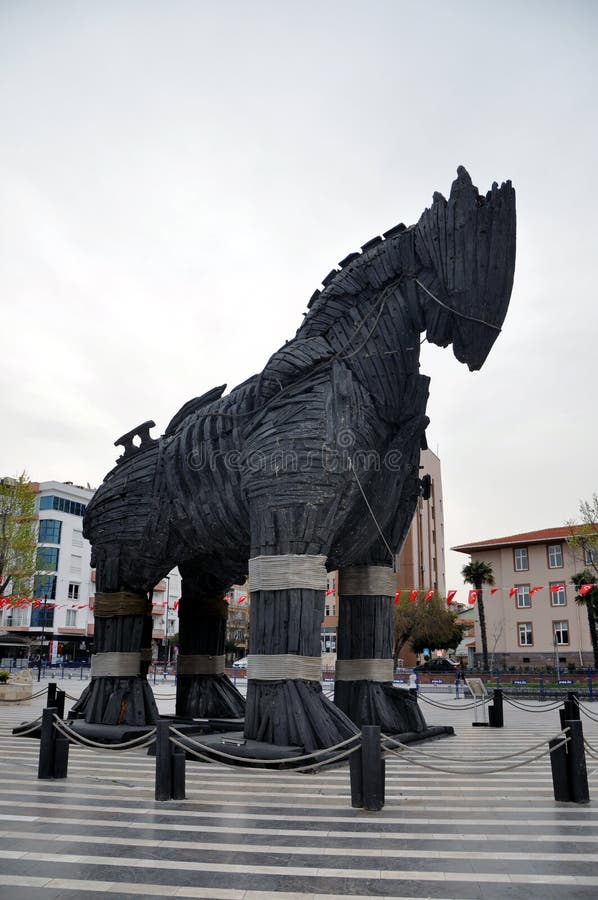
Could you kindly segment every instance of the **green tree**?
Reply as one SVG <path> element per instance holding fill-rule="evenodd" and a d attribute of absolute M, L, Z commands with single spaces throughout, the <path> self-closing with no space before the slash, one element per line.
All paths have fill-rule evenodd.
<path fill-rule="evenodd" d="M 427 647 L 435 649 L 455 649 L 463 637 L 463 626 L 457 622 L 458 614 L 448 609 L 440 597 L 436 594 L 426 603 L 421 596 L 412 603 L 407 596 L 402 595 L 394 611 L 394 644 L 393 655 L 396 663 L 403 646 L 408 643 L 415 652 L 420 652 Z"/>
<path fill-rule="evenodd" d="M 11 478 L 0 479 L 0 598 L 10 587 L 13 596 L 30 590 L 32 578 L 36 570 L 37 534 L 35 508 L 35 492 L 25 473 L 15 479 Z"/>
<path fill-rule="evenodd" d="M 473 560 L 462 568 L 462 576 L 465 582 L 474 586 L 478 593 L 477 597 L 479 621 L 480 627 L 482 646 L 483 667 L 484 671 L 488 669 L 488 652 L 485 613 L 483 598 L 483 585 L 494 585 L 494 577 L 491 565 L 482 561 Z"/>
<path fill-rule="evenodd" d="M 598 669 L 598 635 L 597 630 L 598 608 L 598 588 L 596 584 L 597 579 L 595 575 L 587 569 L 582 572 L 572 575 L 571 579 L 577 590 L 576 603 L 585 606 L 588 619 L 588 624 L 591 638 L 594 660 L 594 668 Z M 593 585 L 592 589 L 582 596 L 579 591 L 582 585 Z"/>
<path fill-rule="evenodd" d="M 594 573 L 594 577 L 598 575 L 598 494 L 594 493 L 591 501 L 580 501 L 579 510 L 579 521 L 574 520 L 567 522 L 571 533 L 567 539 L 569 546 L 579 549 L 582 553 L 583 564 L 589 567 L 590 571 Z"/>

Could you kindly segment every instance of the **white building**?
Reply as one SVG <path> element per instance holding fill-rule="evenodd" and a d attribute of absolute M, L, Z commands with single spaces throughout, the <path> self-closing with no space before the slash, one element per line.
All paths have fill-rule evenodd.
<path fill-rule="evenodd" d="M 41 573 L 35 576 L 31 594 L 31 602 L 2 610 L 2 629 L 39 639 L 44 638 L 44 655 L 51 661 L 80 659 L 87 660 L 92 649 L 94 629 L 93 607 L 95 592 L 95 573 L 90 566 L 91 546 L 82 533 L 83 514 L 94 493 L 93 489 L 66 482 L 48 481 L 33 484 L 36 494 L 36 512 L 39 521 L 37 570 Z M 152 602 L 153 630 L 153 657 L 167 658 L 167 638 L 178 631 L 178 604 L 181 592 L 181 576 L 176 569 L 155 587 Z"/>

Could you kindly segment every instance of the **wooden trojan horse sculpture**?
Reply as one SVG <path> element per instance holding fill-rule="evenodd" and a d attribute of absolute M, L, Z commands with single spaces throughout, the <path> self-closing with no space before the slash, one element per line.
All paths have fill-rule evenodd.
<path fill-rule="evenodd" d="M 511 295 L 515 255 L 515 195 L 509 181 L 481 196 L 462 167 L 447 200 L 439 193 L 414 227 L 397 226 L 345 258 L 323 281 L 296 336 L 273 355 L 262 371 L 224 396 L 222 386 L 184 405 L 158 441 L 149 436 L 150 422 L 120 439 L 125 451 L 88 506 L 84 524 L 96 567 L 95 642 L 91 683 L 75 710 L 89 722 L 145 724 L 155 720 L 157 712 L 146 676 L 151 635 L 150 589 L 177 564 L 182 575 L 177 713 L 186 716 L 240 716 L 244 702 L 224 674 L 225 591 L 249 573 L 251 595 L 249 678 L 245 717 L 245 736 L 277 744 L 298 744 L 309 750 L 334 744 L 355 732 L 355 724 L 376 723 L 393 732 L 405 730 L 405 694 L 392 688 L 392 599 L 397 586 L 392 563 L 406 535 L 420 491 L 419 455 L 428 421 L 425 414 L 429 379 L 419 372 L 420 335 L 443 347 L 452 343 L 455 356 L 472 370 L 480 369 L 500 331 Z M 327 571 L 339 570 L 339 626 L 335 705 L 322 694 L 320 635 Z"/>

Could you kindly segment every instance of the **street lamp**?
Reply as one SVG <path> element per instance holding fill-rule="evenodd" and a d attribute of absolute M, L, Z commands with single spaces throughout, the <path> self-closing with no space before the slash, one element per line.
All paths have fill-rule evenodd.
<path fill-rule="evenodd" d="M 39 663 L 38 670 L 38 683 L 41 679 L 42 661 L 43 647 L 44 643 L 45 623 L 46 619 L 47 599 L 47 594 L 44 594 L 43 604 L 42 625 L 42 629 L 40 643 Z"/>

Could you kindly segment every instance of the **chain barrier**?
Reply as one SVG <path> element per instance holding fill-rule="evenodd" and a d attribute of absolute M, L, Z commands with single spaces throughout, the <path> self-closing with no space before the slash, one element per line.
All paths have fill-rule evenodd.
<path fill-rule="evenodd" d="M 128 741 L 117 744 L 109 744 L 97 742 L 78 734 L 70 728 L 56 715 L 54 715 L 54 728 L 71 742 L 97 751 L 114 750 L 120 752 L 126 752 L 132 750 L 148 747 L 155 742 L 156 728 L 146 734 Z"/>
<path fill-rule="evenodd" d="M 579 708 L 588 718 L 594 722 L 598 722 L 598 717 L 594 713 L 589 711 L 583 703 L 579 700 L 577 700 Z"/>
<path fill-rule="evenodd" d="M 321 756 L 346 747 L 353 742 L 357 742 L 355 746 L 338 758 L 343 758 L 359 748 L 361 735 L 357 734 L 331 747 L 320 749 L 304 755 L 272 760 L 266 760 L 248 757 L 241 758 L 201 743 L 194 740 L 191 742 L 193 746 L 198 747 L 210 754 L 235 761 L 237 768 L 240 760 L 246 763 L 259 767 L 266 768 L 270 766 L 275 766 L 285 763 L 292 763 Z M 172 725 L 169 731 L 185 742 L 189 741 L 189 737 L 179 731 Z M 191 749 L 186 742 L 182 746 L 171 737 L 171 741 L 183 749 Z M 327 765 L 337 760 L 336 756 L 333 760 L 327 759 L 315 765 Z M 209 762 L 214 762 L 214 758 L 208 757 Z"/>
<path fill-rule="evenodd" d="M 541 709 L 530 707 L 513 700 L 507 696 L 503 694 L 503 700 L 512 706 L 522 711 L 534 713 L 538 713 L 551 712 L 559 708 L 562 704 L 562 699 L 556 702 L 552 701 L 537 701 L 542 703 L 546 703 L 548 702 L 552 704 L 549 708 L 545 706 Z"/>
<path fill-rule="evenodd" d="M 471 703 L 466 706 L 461 705 L 457 707 L 437 702 L 426 697 L 420 692 L 418 692 L 418 701 L 422 700 L 427 703 L 438 708 L 449 710 L 453 712 L 457 710 L 460 711 L 464 711 L 477 708 L 492 701 L 492 697 L 483 698 L 479 702 Z"/>
<path fill-rule="evenodd" d="M 17 736 L 23 736 L 28 734 L 34 731 L 39 728 L 42 718 L 40 715 L 38 718 L 27 723 L 23 723 L 22 727 L 26 730 L 19 730 Z M 17 728 L 21 728 L 21 726 L 17 726 Z"/>
<path fill-rule="evenodd" d="M 10 698 L 2 698 L 2 704 L 7 703 L 22 703 L 27 702 L 40 696 L 47 693 L 45 688 L 31 695 L 31 697 L 18 698 L 14 699 Z"/>
<path fill-rule="evenodd" d="M 386 747 L 386 752 L 413 764 L 429 770 L 436 771 L 451 775 L 466 775 L 475 776 L 486 775 L 509 771 L 519 768 L 537 761 L 545 756 L 552 754 L 555 750 L 559 749 L 567 744 L 571 740 L 567 737 L 563 737 L 565 738 L 557 744 L 541 753 L 520 762 L 507 766 L 483 770 L 453 769 L 430 765 L 413 759 L 405 759 L 403 751 L 397 751 Z M 565 732 L 559 732 L 554 738 L 560 737 Z"/>
<path fill-rule="evenodd" d="M 470 762 L 474 763 L 479 762 L 483 763 L 509 759 L 528 754 L 542 746 L 546 743 L 545 739 L 536 744 L 522 750 L 511 753 L 498 756 L 477 757 L 451 757 L 458 762 Z M 390 742 L 404 753 L 411 754 L 418 753 L 421 755 L 438 759 L 452 759 L 445 755 L 436 753 L 418 748 L 413 748 L 408 745 L 402 743 L 387 735 L 382 734 L 382 737 L 385 742 Z M 570 730 L 567 728 L 555 735 L 556 738 Z M 384 749 L 391 749 L 387 743 L 383 744 Z"/>
<path fill-rule="evenodd" d="M 598 760 L 598 749 L 592 746 L 584 736 L 584 745 L 588 751 L 589 755 Z"/>
<path fill-rule="evenodd" d="M 212 764 L 216 763 L 231 768 L 238 769 L 240 764 L 249 763 L 248 768 L 257 768 L 268 769 L 272 767 L 278 767 L 284 763 L 291 763 L 298 759 L 313 757 L 314 754 L 309 754 L 303 757 L 293 757 L 284 759 L 268 760 L 259 760 L 242 757 L 236 757 L 229 754 L 221 753 L 215 749 L 194 741 L 191 747 L 188 742 L 189 738 L 185 738 L 185 743 L 171 736 L 169 741 L 180 749 L 205 762 Z M 308 765 L 293 767 L 292 771 L 301 773 L 331 765 L 351 756 L 354 752 L 360 749 L 360 744 L 355 745 L 338 754 L 334 758 L 322 760 Z M 203 747 L 209 752 L 235 761 L 235 763 L 226 762 L 222 760 L 217 760 L 194 748 L 196 747 Z M 334 748 L 327 748 L 327 752 Z M 171 729 L 177 733 L 175 729 Z"/>

